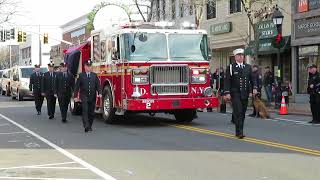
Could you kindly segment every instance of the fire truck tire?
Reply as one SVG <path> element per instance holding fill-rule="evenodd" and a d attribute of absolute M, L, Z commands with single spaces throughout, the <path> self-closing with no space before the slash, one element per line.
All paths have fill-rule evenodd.
<path fill-rule="evenodd" d="M 74 101 L 73 96 L 70 101 L 70 111 L 72 115 L 81 115 L 82 108 L 81 103 L 77 102 Z"/>
<path fill-rule="evenodd" d="M 187 109 L 185 110 L 178 110 L 174 112 L 174 114 L 176 121 L 181 122 L 189 122 L 193 121 L 195 113 L 195 110 L 191 109 Z"/>
<path fill-rule="evenodd" d="M 111 91 L 109 87 L 107 85 L 104 89 L 103 94 L 103 111 L 102 116 L 105 122 L 109 124 L 113 124 L 116 123 L 117 119 L 115 114 L 116 110 L 113 105 L 113 99 Z"/>

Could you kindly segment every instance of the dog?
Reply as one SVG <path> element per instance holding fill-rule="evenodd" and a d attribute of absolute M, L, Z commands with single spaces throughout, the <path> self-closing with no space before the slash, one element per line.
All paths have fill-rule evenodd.
<path fill-rule="evenodd" d="M 253 96 L 253 104 L 256 110 L 256 117 L 260 117 L 259 116 L 262 118 L 267 119 L 265 118 L 270 118 L 269 112 L 268 111 L 265 105 L 257 96 Z"/>

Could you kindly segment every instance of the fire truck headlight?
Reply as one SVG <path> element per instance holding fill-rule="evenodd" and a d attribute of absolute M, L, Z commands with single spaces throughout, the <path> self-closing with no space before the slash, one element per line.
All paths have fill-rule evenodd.
<path fill-rule="evenodd" d="M 210 87 L 209 87 L 205 88 L 205 90 L 203 91 L 203 95 L 207 97 L 211 97 L 213 94 L 213 89 Z"/>
<path fill-rule="evenodd" d="M 149 82 L 149 80 L 147 76 L 135 76 L 134 78 L 133 76 L 132 83 L 135 84 L 148 84 Z"/>
<path fill-rule="evenodd" d="M 192 78 L 192 83 L 206 83 L 206 76 L 204 75 L 193 75 Z"/>

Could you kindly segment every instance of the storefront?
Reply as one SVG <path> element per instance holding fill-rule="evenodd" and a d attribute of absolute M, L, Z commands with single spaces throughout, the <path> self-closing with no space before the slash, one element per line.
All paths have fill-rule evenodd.
<path fill-rule="evenodd" d="M 293 17 L 292 31 L 294 32 L 292 38 L 292 58 L 293 70 L 292 74 L 294 79 L 293 88 L 296 102 L 307 103 L 309 100 L 308 95 L 306 91 L 307 87 L 307 81 L 308 77 L 307 66 L 310 64 L 316 64 L 319 71 L 320 65 L 320 7 L 320 0 L 311 0 L 303 1 L 299 0 L 293 3 L 293 7 L 295 7 Z"/>

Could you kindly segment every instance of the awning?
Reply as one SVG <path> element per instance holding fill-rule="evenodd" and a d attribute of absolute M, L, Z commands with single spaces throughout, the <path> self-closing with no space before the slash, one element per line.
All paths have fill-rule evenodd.
<path fill-rule="evenodd" d="M 272 44 L 272 38 L 267 38 L 269 39 L 260 39 L 259 42 L 258 55 L 262 55 L 275 54 L 278 52 L 278 49 L 273 47 Z M 285 42 L 285 43 L 284 47 L 280 49 L 280 51 L 281 53 L 287 51 L 291 49 L 291 36 L 286 36 L 284 37 L 283 38 Z M 252 41 L 248 44 L 250 45 L 246 48 L 245 49 L 245 54 L 248 55 L 254 55 L 254 49 L 255 43 L 256 42 Z"/>

